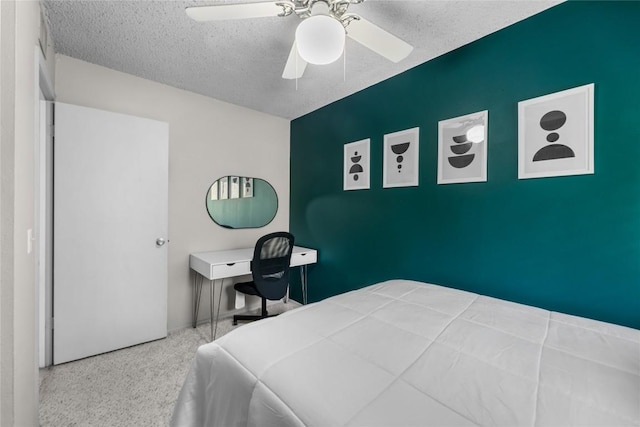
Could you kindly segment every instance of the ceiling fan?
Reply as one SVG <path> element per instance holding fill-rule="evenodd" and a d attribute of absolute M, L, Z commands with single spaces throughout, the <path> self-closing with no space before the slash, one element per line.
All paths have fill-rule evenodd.
<path fill-rule="evenodd" d="M 266 17 L 284 17 L 294 14 L 303 20 L 296 29 L 295 39 L 282 75 L 286 79 L 301 78 L 308 63 L 320 65 L 332 63 L 343 54 L 345 35 L 382 56 L 394 62 L 398 62 L 408 56 L 414 47 L 358 15 L 347 12 L 349 5 L 361 3 L 365 0 L 284 0 L 263 2 L 186 7 L 186 14 L 197 22 Z"/>

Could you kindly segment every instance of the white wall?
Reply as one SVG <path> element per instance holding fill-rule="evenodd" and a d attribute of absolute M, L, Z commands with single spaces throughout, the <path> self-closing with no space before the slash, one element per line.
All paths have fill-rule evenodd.
<path fill-rule="evenodd" d="M 252 247 L 259 236 L 272 231 L 289 230 L 289 121 L 278 117 L 272 116 L 64 56 L 57 55 L 55 87 L 58 101 L 169 122 L 169 239 L 168 328 L 172 330 L 190 325 L 192 309 L 192 278 L 188 265 L 189 253 L 210 250 Z M 262 229 L 230 230 L 217 226 L 208 216 L 205 206 L 206 193 L 212 182 L 224 175 L 250 176 L 265 179 L 272 184 L 278 195 L 279 209 L 273 222 Z M 200 318 L 207 318 L 209 313 L 208 296 L 203 290 Z M 222 299 L 221 316 L 232 308 L 232 302 L 227 299 L 233 293 L 229 292 Z"/>
<path fill-rule="evenodd" d="M 0 346 L 0 425 L 33 426 L 38 425 L 38 382 L 36 332 L 36 294 L 34 252 L 27 254 L 27 229 L 34 229 L 34 159 L 37 87 L 35 55 L 38 42 L 40 23 L 40 9 L 38 1 L 0 1 L 0 51 L 1 55 L 0 78 L 0 170 L 1 174 L 0 189 Z"/>

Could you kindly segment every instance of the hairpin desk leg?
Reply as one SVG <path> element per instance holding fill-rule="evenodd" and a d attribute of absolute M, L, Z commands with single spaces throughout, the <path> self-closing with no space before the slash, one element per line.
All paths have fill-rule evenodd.
<path fill-rule="evenodd" d="M 306 305 L 308 300 L 307 299 L 307 265 L 305 264 L 300 266 L 300 274 L 301 282 L 302 294 L 303 304 Z"/>
<path fill-rule="evenodd" d="M 214 291 L 215 285 L 214 287 L 215 280 L 210 280 L 210 321 L 211 341 L 213 341 L 214 337 Z"/>
<path fill-rule="evenodd" d="M 194 271 L 194 287 L 193 291 L 194 301 L 193 324 L 193 328 L 196 328 L 197 324 L 197 320 L 202 290 L 202 283 L 203 277 L 198 273 Z"/>

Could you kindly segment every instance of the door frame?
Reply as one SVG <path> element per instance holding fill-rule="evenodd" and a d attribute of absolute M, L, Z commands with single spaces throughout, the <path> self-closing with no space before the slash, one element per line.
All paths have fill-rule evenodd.
<path fill-rule="evenodd" d="M 34 104 L 35 108 L 34 151 L 34 234 L 31 242 L 34 249 L 35 288 L 38 307 L 36 311 L 37 339 L 36 343 L 38 366 L 42 368 L 52 364 L 52 340 L 53 330 L 52 295 L 53 291 L 52 284 L 52 211 L 51 206 L 53 195 L 52 186 L 46 183 L 52 176 L 53 159 L 51 147 L 47 147 L 49 141 L 46 130 L 46 124 L 41 126 L 41 119 L 40 94 L 42 93 L 44 100 L 50 102 L 55 100 L 55 91 L 46 60 L 39 46 L 35 46 L 34 63 L 34 81 L 35 89 Z"/>

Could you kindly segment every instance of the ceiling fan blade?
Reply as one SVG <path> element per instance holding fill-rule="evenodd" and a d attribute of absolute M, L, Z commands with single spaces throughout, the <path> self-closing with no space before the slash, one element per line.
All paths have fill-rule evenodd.
<path fill-rule="evenodd" d="M 286 16 L 292 13 L 296 6 L 290 1 L 279 1 L 216 5 L 187 7 L 185 11 L 189 17 L 199 22 L 265 17 Z"/>
<path fill-rule="evenodd" d="M 356 19 L 351 20 L 346 28 L 347 35 L 352 39 L 388 59 L 396 63 L 407 57 L 414 47 L 399 38 L 391 34 L 374 24 L 360 17 Z"/>
<path fill-rule="evenodd" d="M 305 60 L 301 58 L 298 52 L 296 43 L 294 42 L 289 55 L 281 78 L 288 79 L 292 79 L 301 78 L 306 68 L 307 64 Z"/>

